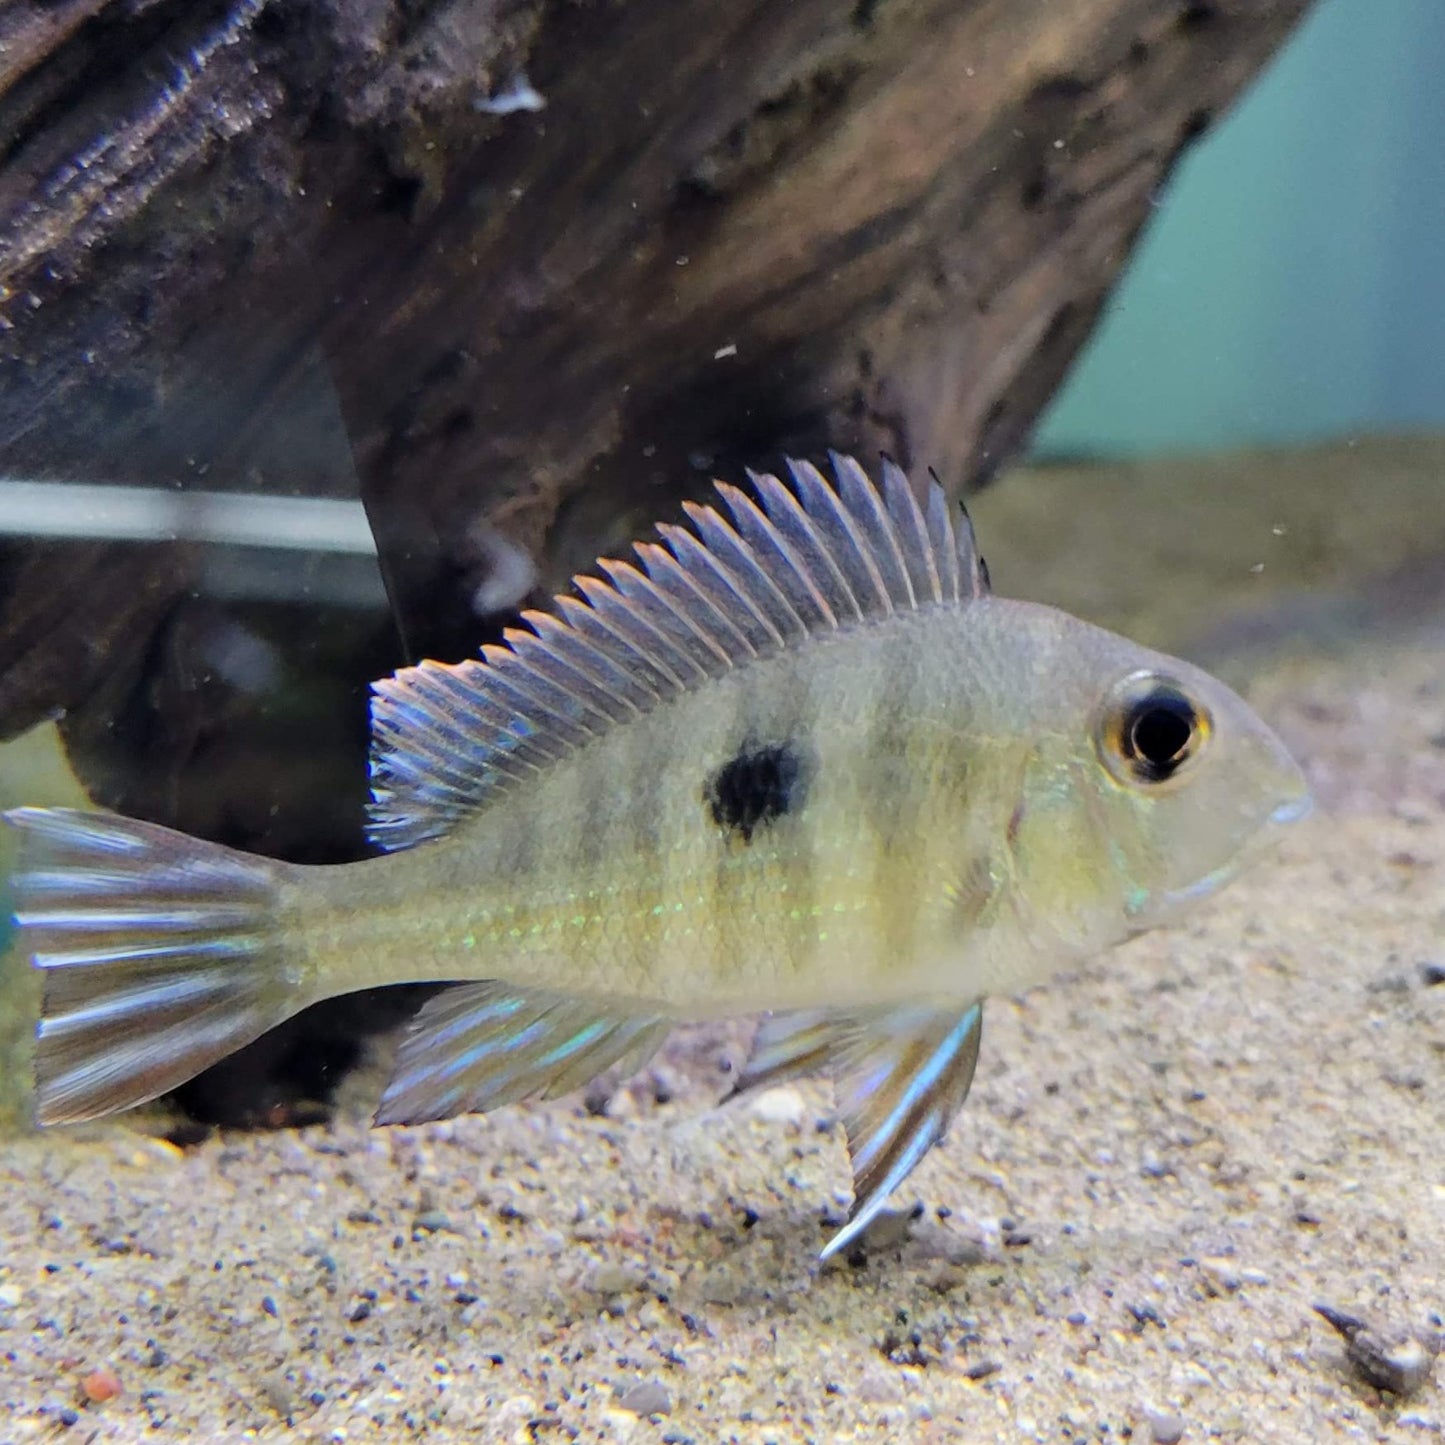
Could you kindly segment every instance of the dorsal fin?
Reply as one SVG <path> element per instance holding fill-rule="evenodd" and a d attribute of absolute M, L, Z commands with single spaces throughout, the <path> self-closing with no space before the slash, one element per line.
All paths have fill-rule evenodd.
<path fill-rule="evenodd" d="M 987 578 L 966 513 L 956 514 L 934 478 L 921 505 L 902 470 L 886 459 L 876 485 L 853 458 L 833 454 L 834 487 L 810 463 L 789 461 L 792 489 L 771 475 L 753 476 L 759 502 L 720 482 L 716 488 L 732 519 L 715 506 L 686 505 L 693 529 L 661 525 L 662 543 L 637 544 L 638 564 L 601 560 L 602 577 L 575 578 L 580 597 L 556 598 L 556 614 L 523 613 L 530 630 L 508 629 L 504 645 L 488 645 L 481 659 L 449 665 L 426 661 L 373 684 L 370 837 L 379 848 L 398 849 L 438 837 L 514 781 L 526 777 L 612 726 L 729 669 L 817 635 L 903 611 L 959 603 L 987 591 Z"/>

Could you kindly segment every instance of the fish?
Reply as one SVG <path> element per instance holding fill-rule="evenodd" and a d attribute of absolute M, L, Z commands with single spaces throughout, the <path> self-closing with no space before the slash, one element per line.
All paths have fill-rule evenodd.
<path fill-rule="evenodd" d="M 362 988 L 423 981 L 442 985 L 407 1028 L 375 1116 L 378 1125 L 413 1124 L 571 1092 L 608 1068 L 639 1069 L 677 1021 L 763 1015 L 734 1093 L 813 1073 L 832 1079 L 852 1161 L 854 1208 L 821 1253 L 850 1247 L 955 1118 L 974 1079 L 987 996 L 1018 993 L 1211 895 L 1311 806 L 1306 779 L 1280 740 L 1237 694 L 1205 672 L 1044 605 L 995 596 L 966 511 L 884 458 L 875 480 L 853 457 L 831 455 L 832 481 L 810 462 L 789 461 L 788 478 L 750 472 L 750 492 L 725 483 L 624 561 L 602 559 L 565 594 L 459 664 L 422 661 L 372 685 L 369 834 L 376 856 L 335 866 L 290 865 L 111 813 L 23 806 L 3 814 L 20 847 L 12 886 L 21 945 L 44 978 L 35 1063 L 37 1121 L 48 1126 L 108 1115 L 169 1091 L 312 1003 Z"/>

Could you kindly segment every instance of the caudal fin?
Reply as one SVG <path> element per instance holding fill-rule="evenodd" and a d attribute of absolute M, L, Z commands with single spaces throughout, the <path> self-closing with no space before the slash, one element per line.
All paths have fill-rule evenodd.
<path fill-rule="evenodd" d="M 140 1104 L 177 1086 L 279 1023 L 305 1001 L 285 974 L 274 916 L 278 865 L 161 827 L 112 815 L 60 809 L 20 808 L 2 815 L 21 845 L 12 884 L 20 947 L 44 974 L 43 1004 L 36 1045 L 36 1111 L 40 1124 L 78 1122 Z"/>

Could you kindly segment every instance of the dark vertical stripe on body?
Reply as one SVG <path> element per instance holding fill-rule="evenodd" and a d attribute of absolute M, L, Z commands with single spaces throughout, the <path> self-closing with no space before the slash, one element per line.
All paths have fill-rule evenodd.
<path fill-rule="evenodd" d="M 666 920 L 650 912 L 659 901 L 670 904 L 669 883 L 676 870 L 670 866 L 679 841 L 666 835 L 662 813 L 671 789 L 678 787 L 677 768 L 686 764 L 679 756 L 678 737 L 673 729 L 659 725 L 655 719 L 630 730 L 622 766 L 627 778 L 614 779 L 614 786 L 627 797 L 619 803 L 623 821 L 618 830 L 618 855 L 612 866 L 621 873 L 618 905 L 628 913 L 624 935 L 634 955 L 627 961 L 647 986 L 660 991 L 677 966 L 663 940 Z"/>
<path fill-rule="evenodd" d="M 916 638 L 905 634 L 885 650 L 871 679 L 873 693 L 863 751 L 860 797 L 864 813 L 861 834 L 870 853 L 866 862 L 868 886 L 877 911 L 877 966 L 888 968 L 904 964 L 913 957 L 918 933 L 918 915 L 922 900 L 918 875 L 905 875 L 900 887 L 895 854 L 923 824 L 925 777 L 920 771 L 917 722 L 925 703 L 927 659 Z"/>
<path fill-rule="evenodd" d="M 506 847 L 500 861 L 508 876 L 519 881 L 523 889 L 529 892 L 548 867 L 539 835 L 546 825 L 535 799 L 538 784 L 518 788 L 514 797 L 504 799 L 501 805 L 506 811 L 509 821 L 506 836 Z M 520 896 L 517 900 L 525 905 L 530 899 Z"/>
<path fill-rule="evenodd" d="M 651 724 L 630 729 L 624 760 L 625 777 L 613 779 L 622 823 L 617 841 L 618 849 L 627 851 L 628 865 L 644 871 L 638 876 L 654 878 L 671 841 L 664 836 L 662 814 L 668 785 L 674 779 L 677 762 L 677 737 L 672 729 Z"/>
<path fill-rule="evenodd" d="M 825 800 L 837 783 L 822 772 L 829 766 L 820 740 L 830 724 L 830 710 L 836 706 L 839 648 L 847 648 L 847 642 L 831 641 L 811 644 L 781 680 L 771 703 L 774 731 L 796 749 L 810 773 L 808 794 L 797 814 L 783 820 L 771 847 L 778 853 L 787 893 L 778 892 L 770 901 L 778 932 L 772 953 L 780 965 L 795 972 L 814 970 L 819 953 L 817 934 L 822 922 L 812 912 L 820 902 L 820 874 Z"/>
<path fill-rule="evenodd" d="M 574 926 L 572 918 L 600 911 L 606 900 L 588 898 L 586 894 L 610 872 L 607 863 L 618 843 L 619 816 L 625 806 L 627 781 L 613 776 L 605 766 L 601 748 L 597 752 L 585 751 L 569 760 L 566 773 L 553 784 L 567 796 L 558 799 L 560 817 L 570 818 L 571 837 L 556 839 L 556 896 L 562 925 L 560 939 L 579 965 L 586 967 L 587 946 L 594 929 Z M 624 724 L 624 738 L 637 724 Z M 569 903 L 568 893 L 577 894 Z"/>
<path fill-rule="evenodd" d="M 747 955 L 748 923 L 753 904 L 743 885 L 759 857 L 752 850 L 767 847 L 767 839 L 756 837 L 745 843 L 738 834 L 722 831 L 699 791 L 698 821 L 713 850 L 713 867 L 698 879 L 699 885 L 708 895 L 707 913 L 711 932 L 707 963 L 714 979 L 734 979 L 756 961 Z M 716 756 L 709 758 L 697 776 L 699 788 L 751 738 L 754 699 L 758 685 L 759 670 L 753 668 L 733 678 L 727 718 L 719 733 L 720 747 Z"/>

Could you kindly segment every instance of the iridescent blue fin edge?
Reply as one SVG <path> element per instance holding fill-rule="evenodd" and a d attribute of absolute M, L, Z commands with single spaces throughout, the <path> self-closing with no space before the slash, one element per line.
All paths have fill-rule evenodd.
<path fill-rule="evenodd" d="M 737 1089 L 767 1086 L 804 1073 L 825 1072 L 834 1079 L 840 1114 L 845 1124 L 854 1179 L 854 1206 L 847 1224 L 826 1243 L 819 1257 L 826 1259 L 856 1241 L 928 1151 L 942 1138 L 968 1094 L 977 1064 L 982 1028 L 982 1004 L 977 1002 L 960 1011 L 904 1008 L 857 1013 L 820 1010 L 772 1015 L 764 1021 Z"/>
<path fill-rule="evenodd" d="M 454 985 L 424 1004 L 404 1039 L 374 1122 L 411 1124 L 491 1109 L 531 1097 L 554 1098 L 581 1086 L 616 1064 L 631 1072 L 641 1067 L 666 1037 L 672 1020 L 658 1015 L 634 1015 L 607 1009 L 596 1000 L 489 981 Z"/>

